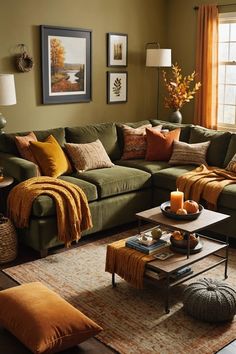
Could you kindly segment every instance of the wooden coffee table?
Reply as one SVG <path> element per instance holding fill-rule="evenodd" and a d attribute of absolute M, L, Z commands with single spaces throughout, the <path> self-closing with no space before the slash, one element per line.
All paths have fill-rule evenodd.
<path fill-rule="evenodd" d="M 189 237 L 188 238 L 188 248 L 185 254 L 174 253 L 174 255 L 165 260 L 155 260 L 147 263 L 146 268 L 151 269 L 154 273 L 163 275 L 163 279 L 158 281 L 161 286 L 166 290 L 165 294 L 165 309 L 166 313 L 169 313 L 169 296 L 171 288 L 180 284 L 219 265 L 223 263 L 225 264 L 224 274 L 224 278 L 227 279 L 228 251 L 228 237 L 226 237 L 225 241 L 220 241 L 206 236 L 200 235 L 201 242 L 203 242 L 203 248 L 200 253 L 190 254 Z M 228 215 L 204 209 L 199 217 L 195 220 L 191 221 L 170 219 L 162 214 L 160 207 L 156 207 L 136 214 L 139 221 L 139 227 L 142 220 L 158 224 L 163 226 L 171 230 L 179 230 L 187 233 L 191 233 L 199 231 L 209 226 L 219 222 L 229 217 Z M 185 267 L 190 265 L 194 267 L 194 263 L 196 268 L 191 275 L 187 275 L 179 280 L 173 280 L 172 278 L 173 274 Z M 209 266 L 202 267 L 202 260 L 211 255 L 215 255 L 209 261 Z M 218 253 L 222 250 L 225 250 L 224 255 Z M 157 277 L 147 276 L 156 280 Z"/>

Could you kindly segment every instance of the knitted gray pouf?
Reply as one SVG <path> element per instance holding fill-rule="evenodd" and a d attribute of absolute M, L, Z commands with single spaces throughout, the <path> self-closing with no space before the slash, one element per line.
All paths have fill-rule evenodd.
<path fill-rule="evenodd" d="M 216 322 L 232 320 L 236 312 L 236 291 L 224 282 L 210 279 L 201 279 L 189 285 L 188 285 L 184 292 L 184 310 L 190 315 L 197 319 L 209 322 Z"/>

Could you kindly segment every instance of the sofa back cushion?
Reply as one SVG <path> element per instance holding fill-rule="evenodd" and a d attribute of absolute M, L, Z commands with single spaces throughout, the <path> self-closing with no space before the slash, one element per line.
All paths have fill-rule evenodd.
<path fill-rule="evenodd" d="M 153 119 L 154 120 L 150 120 L 150 121 L 153 126 L 162 125 L 162 129 L 168 129 L 169 131 L 173 130 L 177 128 L 181 128 L 180 136 L 179 140 L 185 142 L 189 142 L 191 127 L 193 127 L 193 125 L 191 124 L 187 124 L 173 123 L 161 120 L 157 120 Z"/>
<path fill-rule="evenodd" d="M 119 147 L 117 133 L 115 123 L 100 123 L 102 124 L 97 124 L 78 127 L 69 127 L 65 128 L 66 134 L 66 143 L 76 143 L 78 144 L 89 143 L 96 141 L 97 139 L 100 140 L 106 151 L 111 160 L 115 160 L 120 158 L 121 152 Z"/>
<path fill-rule="evenodd" d="M 231 137 L 228 147 L 224 162 L 223 167 L 226 167 L 229 163 L 236 153 L 236 135 L 234 132 L 231 136 Z"/>
<path fill-rule="evenodd" d="M 227 150 L 231 136 L 231 133 L 222 131 L 218 131 L 201 127 L 200 126 L 196 126 L 191 129 L 189 144 L 211 141 L 207 152 L 207 163 L 211 166 L 223 167 L 224 162 Z"/>
<path fill-rule="evenodd" d="M 17 132 L 19 133 L 0 134 L 0 151 L 18 156 L 20 156 L 20 155 L 15 142 L 15 137 L 18 136 L 25 136 L 29 134 L 31 132 Z M 63 128 L 57 128 L 53 129 L 43 130 L 38 131 L 34 131 L 35 136 L 36 136 L 38 141 L 43 141 L 51 135 L 53 135 L 59 144 L 59 145 L 64 146 L 65 142 L 65 129 Z"/>

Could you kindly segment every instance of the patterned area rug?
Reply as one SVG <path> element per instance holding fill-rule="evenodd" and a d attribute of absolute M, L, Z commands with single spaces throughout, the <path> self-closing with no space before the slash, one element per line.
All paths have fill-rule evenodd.
<path fill-rule="evenodd" d="M 40 281 L 55 291 L 102 326 L 105 330 L 96 338 L 120 353 L 127 354 L 189 354 L 196 353 L 207 354 L 214 353 L 235 338 L 236 328 L 236 321 L 220 324 L 209 324 L 198 321 L 185 314 L 182 308 L 182 292 L 186 284 L 173 289 L 171 295 L 171 312 L 166 316 L 163 307 L 163 293 L 155 287 L 150 285 L 143 290 L 136 290 L 117 276 L 117 286 L 114 290 L 111 286 L 111 275 L 104 272 L 106 245 L 114 241 L 134 234 L 137 230 L 131 230 L 95 242 L 38 260 L 4 270 L 4 272 L 20 283 L 25 283 L 33 281 Z M 236 285 L 236 250 L 230 250 L 229 275 L 228 284 Z M 219 279 L 223 278 L 223 267 L 219 266 L 213 270 L 209 271 L 205 276 Z"/>

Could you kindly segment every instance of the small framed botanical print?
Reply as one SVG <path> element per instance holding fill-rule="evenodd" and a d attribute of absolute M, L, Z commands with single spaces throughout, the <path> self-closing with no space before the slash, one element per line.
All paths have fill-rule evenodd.
<path fill-rule="evenodd" d="M 128 73 L 125 71 L 121 72 L 107 72 L 107 103 L 123 103 L 127 102 L 128 86 Z"/>
<path fill-rule="evenodd" d="M 128 36 L 127 34 L 115 33 L 108 33 L 107 36 L 107 66 L 110 67 L 126 67 L 127 65 L 128 44 Z"/>

